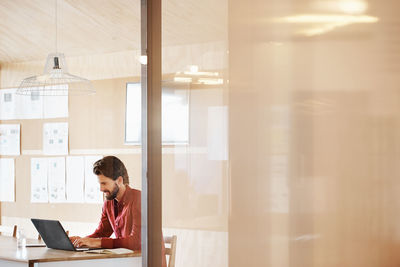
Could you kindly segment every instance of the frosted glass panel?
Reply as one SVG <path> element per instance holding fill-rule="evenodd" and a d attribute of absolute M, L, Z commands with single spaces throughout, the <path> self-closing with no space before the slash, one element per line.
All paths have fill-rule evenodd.
<path fill-rule="evenodd" d="M 400 79 L 398 17 L 395 12 L 400 6 L 396 1 L 348 0 L 256 1 L 227 0 L 221 1 L 163 1 L 163 78 L 188 83 L 190 100 L 189 111 L 189 144 L 182 147 L 164 147 L 163 164 L 163 221 L 164 231 L 178 236 L 177 266 L 258 267 L 262 266 L 277 267 L 370 267 L 395 266 L 399 263 L 398 244 L 400 240 L 399 196 L 400 184 L 397 179 L 399 171 Z"/>

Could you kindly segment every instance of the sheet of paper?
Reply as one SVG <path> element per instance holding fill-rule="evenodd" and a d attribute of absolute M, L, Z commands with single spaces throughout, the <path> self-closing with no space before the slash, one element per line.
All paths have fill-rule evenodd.
<path fill-rule="evenodd" d="M 15 200 L 15 174 L 14 159 L 8 158 L 0 158 L 0 202 L 14 202 Z"/>
<path fill-rule="evenodd" d="M 68 155 L 68 123 L 45 123 L 43 127 L 43 154 L 48 155 Z"/>
<path fill-rule="evenodd" d="M 31 94 L 27 96 L 16 95 L 17 106 L 17 110 L 16 112 L 19 119 L 39 119 L 43 118 L 43 96 L 40 96 L 38 92 L 31 92 Z"/>
<path fill-rule="evenodd" d="M 68 117 L 69 113 L 68 106 L 68 96 L 40 96 L 37 92 L 33 92 L 29 95 L 16 95 L 16 87 L 11 89 L 4 89 L 0 90 L 0 120 L 29 119 L 34 119 L 61 118 Z M 60 85 L 57 87 L 62 87 L 63 89 L 68 90 L 68 85 Z"/>
<path fill-rule="evenodd" d="M 68 117 L 68 95 L 64 96 L 45 96 L 44 99 L 44 107 L 43 118 L 47 119 L 48 118 L 59 118 Z M 68 85 L 57 85 L 57 89 L 68 90 Z"/>
<path fill-rule="evenodd" d="M 16 110 L 16 94 L 15 96 L 16 89 L 3 89 L 1 90 L 0 91 L 0 120 L 12 120 L 17 119 Z"/>
<path fill-rule="evenodd" d="M 108 251 L 112 253 L 113 254 L 125 254 L 132 253 L 135 251 L 125 248 L 117 248 L 113 249 L 106 249 L 106 251 Z"/>
<path fill-rule="evenodd" d="M 48 158 L 48 182 L 49 198 L 49 202 L 66 202 L 65 171 L 65 157 L 55 157 L 53 158 Z"/>
<path fill-rule="evenodd" d="M 0 155 L 20 155 L 20 124 L 0 124 Z"/>
<path fill-rule="evenodd" d="M 48 174 L 48 158 L 32 158 L 31 161 L 31 203 L 48 203 L 48 178 L 47 180 Z"/>
<path fill-rule="evenodd" d="M 85 202 L 90 203 L 102 203 L 103 201 L 103 195 L 101 191 L 100 192 L 100 188 L 97 177 L 93 172 L 93 163 L 102 158 L 102 156 L 85 156 Z"/>
<path fill-rule="evenodd" d="M 86 253 L 103 254 L 124 254 L 133 253 L 134 251 L 129 249 L 123 248 L 118 248 L 114 249 L 98 249 L 85 251 Z"/>
<path fill-rule="evenodd" d="M 84 175 L 85 171 L 84 162 L 84 158 L 80 156 L 70 156 L 66 158 L 66 192 L 67 202 L 78 203 L 83 203 L 85 199 L 84 196 Z"/>

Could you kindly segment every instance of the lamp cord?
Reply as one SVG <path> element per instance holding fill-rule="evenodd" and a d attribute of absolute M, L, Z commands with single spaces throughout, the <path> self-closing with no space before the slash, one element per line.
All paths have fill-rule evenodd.
<path fill-rule="evenodd" d="M 57 11 L 57 1 L 59 0 L 55 0 L 55 51 L 57 54 L 58 50 L 58 46 L 57 42 L 58 36 L 57 37 L 58 33 L 58 29 L 57 14 L 58 16 Z"/>

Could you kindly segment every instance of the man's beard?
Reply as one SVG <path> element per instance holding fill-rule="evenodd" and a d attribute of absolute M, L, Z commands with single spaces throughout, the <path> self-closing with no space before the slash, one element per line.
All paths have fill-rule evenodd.
<path fill-rule="evenodd" d="M 115 199 L 119 191 L 119 187 L 115 182 L 115 185 L 112 191 L 112 192 L 107 191 L 110 193 L 108 196 L 106 194 L 106 198 L 107 200 L 111 200 Z"/>

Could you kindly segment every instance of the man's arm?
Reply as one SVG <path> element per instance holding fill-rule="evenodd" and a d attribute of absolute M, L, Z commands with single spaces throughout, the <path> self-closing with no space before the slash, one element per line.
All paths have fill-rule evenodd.
<path fill-rule="evenodd" d="M 86 237 L 82 238 L 78 237 L 70 237 L 71 241 L 75 247 L 83 247 L 96 248 L 100 248 L 101 246 L 101 238 L 92 238 Z"/>
<path fill-rule="evenodd" d="M 131 233 L 129 236 L 120 238 L 101 238 L 101 247 L 104 248 L 127 248 L 133 250 L 141 250 L 141 245 L 140 230 L 139 233 Z"/>
<path fill-rule="evenodd" d="M 119 238 L 101 238 L 101 248 L 127 248 L 133 250 L 141 250 L 141 206 L 140 193 L 139 193 L 134 205 L 132 206 L 131 215 L 129 218 L 125 218 L 126 222 L 132 225 L 132 229 L 128 236 L 124 236 Z"/>
<path fill-rule="evenodd" d="M 92 235 L 87 236 L 87 238 L 91 238 L 110 237 L 113 232 L 113 230 L 109 221 L 106 210 L 107 210 L 107 202 L 105 202 L 103 206 L 102 212 L 101 219 L 97 228 L 94 233 L 90 234 Z"/>
<path fill-rule="evenodd" d="M 106 206 L 106 202 L 103 209 L 102 219 L 99 226 L 93 234 L 85 238 L 77 239 L 76 245 L 81 246 L 95 247 L 99 247 L 99 241 L 102 248 L 127 248 L 133 250 L 141 250 L 141 195 L 139 190 L 136 194 L 134 203 L 131 207 L 131 212 L 129 216 L 125 218 L 125 223 L 132 226 L 130 233 L 126 236 L 121 237 L 117 238 L 109 238 L 112 232 L 111 226 L 108 220 L 107 214 L 105 214 Z M 107 229 L 108 226 L 111 230 L 111 233 L 107 236 L 98 234 L 103 232 L 103 229 Z M 102 222 L 104 218 L 106 221 Z"/>
<path fill-rule="evenodd" d="M 107 210 L 107 202 L 105 202 L 103 206 L 102 212 L 101 219 L 97 228 L 94 233 L 86 237 L 82 238 L 78 236 L 74 236 L 70 237 L 71 242 L 72 242 L 75 247 L 84 247 L 97 248 L 101 247 L 101 237 L 109 237 L 113 232 L 113 230 L 110 223 L 109 222 L 106 210 Z"/>

